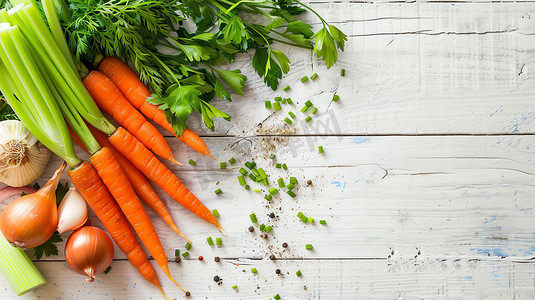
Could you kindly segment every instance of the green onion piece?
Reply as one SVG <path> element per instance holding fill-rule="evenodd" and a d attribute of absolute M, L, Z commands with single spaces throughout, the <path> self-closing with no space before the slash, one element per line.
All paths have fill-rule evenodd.
<path fill-rule="evenodd" d="M 282 104 L 286 104 L 287 98 L 283 98 L 281 102 Z"/>
<path fill-rule="evenodd" d="M 301 112 L 305 113 L 308 109 L 309 107 L 305 105 L 301 110 Z"/>
<path fill-rule="evenodd" d="M 273 229 L 271 225 L 269 225 L 265 227 L 264 232 L 269 233 Z"/>
<path fill-rule="evenodd" d="M 216 237 L 216 245 L 221 246 L 222 244 L 222 240 L 219 236 L 217 239 Z"/>
<path fill-rule="evenodd" d="M 296 196 L 296 195 L 293 191 L 289 190 L 290 191 L 285 192 L 293 198 L 297 197 Z"/>
<path fill-rule="evenodd" d="M 265 180 L 263 179 L 259 176 L 256 177 L 256 182 L 262 182 Z"/>
<path fill-rule="evenodd" d="M 275 159 L 276 156 L 273 154 L 271 154 L 270 157 L 271 159 Z"/>
<path fill-rule="evenodd" d="M 265 225 L 263 224 L 262 223 L 259 227 L 259 230 L 262 231 L 265 229 Z"/>
<path fill-rule="evenodd" d="M 219 185 L 220 182 L 218 181 L 217 180 L 216 185 Z"/>
<path fill-rule="evenodd" d="M 235 285 L 231 287 L 234 289 L 237 289 L 238 287 L 239 286 Z"/>
<path fill-rule="evenodd" d="M 270 101 L 268 100 L 266 100 L 265 103 L 265 107 L 266 109 L 270 109 L 272 106 Z"/>
<path fill-rule="evenodd" d="M 242 166 L 242 169 L 241 167 L 239 171 L 242 175 L 246 176 L 248 173 L 247 169 L 246 171 Z"/>
<path fill-rule="evenodd" d="M 263 197 L 268 201 L 271 201 L 272 199 L 272 195 L 271 194 L 267 194 Z"/>
<path fill-rule="evenodd" d="M 313 248 L 314 247 L 310 244 L 306 244 L 306 249 L 308 250 L 312 250 Z"/>
<path fill-rule="evenodd" d="M 255 214 L 253 213 L 249 215 L 252 223 L 257 223 L 257 219 Z"/>
<path fill-rule="evenodd" d="M 317 110 L 316 106 L 315 108 L 314 106 L 311 112 L 312 114 L 316 114 Z"/>
<path fill-rule="evenodd" d="M 237 177 L 240 184 L 241 185 L 245 185 L 246 183 L 244 176 L 239 176 Z"/>
<path fill-rule="evenodd" d="M 273 104 L 273 108 L 276 112 L 277 111 L 281 109 L 281 105 L 280 102 L 274 102 Z"/>
<path fill-rule="evenodd" d="M 286 164 L 284 163 L 283 162 L 282 166 L 284 170 L 287 170 L 288 168 Z"/>
<path fill-rule="evenodd" d="M 290 183 L 295 184 L 299 183 L 298 182 L 296 178 L 297 177 L 290 177 Z"/>
<path fill-rule="evenodd" d="M 278 96 L 273 99 L 277 102 L 278 102 L 282 101 L 282 97 Z"/>
<path fill-rule="evenodd" d="M 312 107 L 313 105 L 313 103 L 309 100 L 305 102 L 305 105 L 308 107 Z"/>
<path fill-rule="evenodd" d="M 250 175 L 249 173 L 249 176 L 252 180 L 256 182 L 256 176 L 255 175 L 251 173 Z"/>
<path fill-rule="evenodd" d="M 215 217 L 219 217 L 220 215 L 218 211 L 216 210 L 218 209 L 214 209 L 213 211 L 212 209 L 212 212 Z"/>
<path fill-rule="evenodd" d="M 186 251 L 187 250 L 190 250 L 191 246 L 192 246 L 190 242 L 187 242 L 185 246 Z"/>
<path fill-rule="evenodd" d="M 302 215 L 299 217 L 303 223 L 307 223 L 307 217 L 304 215 Z"/>
<path fill-rule="evenodd" d="M 269 191 L 270 194 L 273 195 L 277 194 L 278 192 L 279 191 L 275 188 L 270 188 Z"/>
<path fill-rule="evenodd" d="M 251 165 L 253 169 L 255 168 L 257 164 L 255 164 L 257 163 L 253 161 L 252 163 L 251 161 Z"/>
<path fill-rule="evenodd" d="M 337 102 L 339 99 L 339 95 L 335 95 L 337 94 L 333 95 L 332 101 L 335 102 Z"/>
<path fill-rule="evenodd" d="M 189 252 L 185 252 L 181 255 L 185 258 L 189 256 Z"/>
<path fill-rule="evenodd" d="M 226 169 L 226 162 L 220 162 L 220 169 Z"/>
<path fill-rule="evenodd" d="M 307 122 L 309 122 L 313 119 L 309 116 L 307 116 L 305 120 Z"/>
<path fill-rule="evenodd" d="M 218 195 L 222 193 L 222 191 L 219 187 L 216 191 L 215 189 L 215 194 Z"/>
<path fill-rule="evenodd" d="M 254 192 L 261 192 L 261 190 L 259 189 L 254 189 Z"/>
<path fill-rule="evenodd" d="M 259 173 L 257 169 L 253 167 L 251 170 L 252 172 L 255 176 L 259 176 Z"/>
<path fill-rule="evenodd" d="M 301 277 L 302 274 L 300 270 L 299 269 L 296 273 L 297 276 L 300 277 Z"/>
<path fill-rule="evenodd" d="M 324 151 L 323 150 L 323 146 L 318 146 L 318 151 L 319 153 L 323 153 Z"/>
<path fill-rule="evenodd" d="M 261 167 L 260 169 L 259 167 L 258 172 L 260 175 L 262 179 L 268 178 L 267 177 L 267 175 Z"/>
<path fill-rule="evenodd" d="M 320 220 L 319 223 L 322 224 L 327 224 L 326 220 Z"/>
<path fill-rule="evenodd" d="M 308 81 L 309 80 L 308 76 L 305 76 L 301 78 L 301 82 L 304 83 Z"/>
<path fill-rule="evenodd" d="M 190 159 L 189 162 L 190 165 L 195 166 L 196 164 L 196 162 L 192 159 Z"/>
<path fill-rule="evenodd" d="M 232 157 L 231 160 L 230 158 L 228 162 L 232 165 L 237 161 Z"/>
<path fill-rule="evenodd" d="M 345 69 L 341 69 L 340 72 L 340 74 L 343 78 L 345 75 Z"/>
<path fill-rule="evenodd" d="M 307 217 L 307 222 L 310 223 L 314 223 L 314 218 L 310 217 Z"/>
<path fill-rule="evenodd" d="M 287 98 L 287 103 L 291 105 L 293 104 L 293 102 L 291 98 Z"/>
<path fill-rule="evenodd" d="M 288 91 L 290 88 L 290 86 L 288 85 L 282 89 L 284 90 L 282 91 Z"/>
<path fill-rule="evenodd" d="M 111 269 L 111 266 L 110 266 L 102 273 L 107 274 L 110 272 Z"/>
<path fill-rule="evenodd" d="M 276 163 L 276 168 L 280 168 L 283 166 L 279 163 Z"/>
<path fill-rule="evenodd" d="M 295 186 L 296 185 L 291 183 L 286 186 L 288 189 L 289 190 L 293 190 L 293 189 Z"/>
<path fill-rule="evenodd" d="M 207 239 L 208 246 L 209 245 L 213 245 L 213 240 L 211 236 L 210 235 Z"/>
<path fill-rule="evenodd" d="M 255 268 L 251 268 L 251 272 L 253 273 L 257 273 L 257 269 Z"/>
<path fill-rule="evenodd" d="M 175 249 L 175 257 L 179 256 L 180 254 L 180 250 L 179 249 Z"/>
<path fill-rule="evenodd" d="M 292 123 L 292 122 L 287 116 L 284 120 L 284 122 L 285 122 L 289 125 L 293 124 Z"/>
<path fill-rule="evenodd" d="M 245 166 L 250 169 L 254 168 L 253 167 L 252 163 L 248 161 L 246 163 L 245 161 Z"/>
<path fill-rule="evenodd" d="M 294 113 L 290 111 L 289 113 L 288 111 L 288 115 L 292 118 L 295 118 L 295 114 Z"/>
<path fill-rule="evenodd" d="M 246 190 L 250 190 L 250 186 L 248 185 L 246 185 L 245 188 Z"/>
<path fill-rule="evenodd" d="M 303 216 L 305 215 L 301 212 L 298 212 L 297 215 L 297 217 L 301 219 L 302 215 Z"/>
<path fill-rule="evenodd" d="M 285 185 L 283 178 L 279 178 L 277 181 L 279 188 L 283 188 Z"/>
<path fill-rule="evenodd" d="M 273 297 L 275 300 L 280 300 L 280 296 L 281 295 L 277 294 Z"/>
<path fill-rule="evenodd" d="M 269 186 L 269 182 L 267 178 L 262 180 L 264 185 L 265 186 Z"/>
<path fill-rule="evenodd" d="M 319 74 L 315 73 L 309 77 L 311 78 L 309 79 L 313 80 L 317 78 L 319 76 L 317 75 Z"/>

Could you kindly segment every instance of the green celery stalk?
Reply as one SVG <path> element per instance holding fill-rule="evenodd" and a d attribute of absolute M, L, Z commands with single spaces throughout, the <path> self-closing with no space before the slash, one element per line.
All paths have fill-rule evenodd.
<path fill-rule="evenodd" d="M 45 284 L 46 280 L 25 252 L 16 247 L 11 246 L 7 240 L 0 234 L 0 271 L 7 280 L 17 295 L 20 296 L 28 292 Z"/>

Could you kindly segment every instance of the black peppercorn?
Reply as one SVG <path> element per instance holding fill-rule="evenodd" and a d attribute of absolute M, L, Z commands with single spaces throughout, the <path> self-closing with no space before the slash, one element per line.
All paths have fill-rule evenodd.
<path fill-rule="evenodd" d="M 275 260 L 276 259 L 274 255 L 273 254 L 269 256 L 271 257 L 268 257 L 272 260 Z"/>
<path fill-rule="evenodd" d="M 252 226 L 251 225 L 248 229 L 249 232 L 253 232 L 254 231 L 254 227 Z"/>
<path fill-rule="evenodd" d="M 178 256 L 176 257 L 175 258 L 175 262 L 177 263 L 181 262 L 181 258 Z"/>
<path fill-rule="evenodd" d="M 216 277 L 215 275 L 213 279 L 215 282 L 219 282 L 220 281 L 220 277 L 216 275 Z"/>
<path fill-rule="evenodd" d="M 215 262 L 220 262 L 220 259 L 217 255 L 214 259 Z"/>
<path fill-rule="evenodd" d="M 287 248 L 288 246 L 288 245 L 285 241 L 282 245 L 283 248 Z"/>
<path fill-rule="evenodd" d="M 275 270 L 276 274 L 280 274 L 281 272 L 281 270 L 279 269 L 277 269 Z"/>
<path fill-rule="evenodd" d="M 311 180 L 307 180 L 307 185 L 310 185 L 308 186 L 312 185 L 312 181 Z"/>
<path fill-rule="evenodd" d="M 271 212 L 269 215 L 270 218 L 275 218 L 275 216 L 274 212 Z"/>
<path fill-rule="evenodd" d="M 191 296 L 191 293 L 188 291 L 186 291 L 185 296 L 187 297 Z"/>

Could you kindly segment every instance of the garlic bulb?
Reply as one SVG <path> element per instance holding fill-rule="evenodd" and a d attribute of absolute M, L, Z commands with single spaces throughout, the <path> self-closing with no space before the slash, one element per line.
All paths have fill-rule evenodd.
<path fill-rule="evenodd" d="M 88 218 L 88 212 L 87 205 L 85 200 L 78 190 L 74 188 L 70 188 L 68 192 L 65 195 L 59 206 L 58 211 L 59 220 L 57 229 L 59 233 L 75 230 L 85 224 Z"/>
<path fill-rule="evenodd" d="M 29 184 L 38 178 L 43 172 L 50 158 L 52 152 L 38 142 L 37 138 L 33 136 L 21 121 L 15 120 L 7 120 L 0 122 L 0 181 L 10 186 L 19 187 Z"/>

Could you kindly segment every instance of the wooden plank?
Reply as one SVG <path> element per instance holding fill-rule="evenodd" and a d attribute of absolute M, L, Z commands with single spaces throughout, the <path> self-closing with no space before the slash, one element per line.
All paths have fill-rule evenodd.
<path fill-rule="evenodd" d="M 216 229 L 200 220 L 162 193 L 162 198 L 167 204 L 178 226 L 194 243 L 191 255 L 251 258 L 266 258 L 273 254 L 277 257 L 292 259 L 323 257 L 359 257 L 386 258 L 392 250 L 403 255 L 414 255 L 419 251 L 431 256 L 454 257 L 529 259 L 535 256 L 535 234 L 532 228 L 534 181 L 535 167 L 532 163 L 535 136 L 446 136 L 401 137 L 290 137 L 222 138 L 206 138 L 218 160 L 200 158 L 189 151 L 178 153 L 177 158 L 184 162 L 192 156 L 197 160 L 197 166 L 170 166 L 180 179 L 211 209 L 217 208 L 221 215 L 220 221 L 228 234 L 221 248 L 209 247 L 205 240 L 207 236 L 217 237 L 222 236 Z M 263 199 L 263 194 L 245 190 L 237 181 L 238 169 L 253 157 L 267 171 L 273 184 L 281 175 L 287 183 L 290 175 L 299 179 L 298 197 L 294 200 L 284 193 L 275 196 L 270 204 Z M 185 242 L 170 230 L 152 211 L 148 210 L 170 259 L 174 256 L 174 248 L 183 249 Z M 252 235 L 246 230 L 251 224 L 248 215 L 254 211 L 261 222 L 275 226 L 268 239 L 261 238 L 257 227 Z M 325 218 L 329 225 L 305 225 L 295 216 L 299 210 L 318 221 Z M 290 169 L 286 172 L 274 168 L 270 153 L 276 154 L 276 161 L 286 163 Z M 219 171 L 218 162 L 234 157 L 239 163 Z M 59 162 L 55 157 L 40 182 L 46 180 Z M 323 145 L 326 153 L 319 155 L 315 149 L 317 145 Z M 281 245 L 284 241 L 290 244 L 289 250 L 282 252 Z M 314 244 L 314 251 L 305 250 L 305 243 Z M 170 139 L 171 148 L 176 149 L 178 141 Z M 224 191 L 219 197 L 214 194 L 216 187 Z M 272 220 L 266 215 L 272 212 L 278 216 Z M 305 186 L 308 179 L 312 180 L 312 187 Z M 118 250 L 116 258 L 125 258 Z M 94 224 L 100 225 L 93 215 Z"/>
<path fill-rule="evenodd" d="M 426 257 L 412 257 L 400 259 L 380 260 L 308 260 L 301 261 L 225 260 L 217 264 L 212 259 L 202 262 L 192 260 L 170 265 L 171 271 L 182 286 L 191 292 L 191 299 L 271 299 L 277 293 L 284 299 L 387 299 L 449 299 L 453 298 L 488 299 L 530 299 L 535 297 L 535 289 L 533 282 L 535 275 L 535 267 L 533 263 L 522 264 L 507 262 L 493 262 L 456 260 L 444 260 Z M 74 274 L 64 262 L 44 262 L 36 264 L 49 281 L 47 285 L 21 297 L 16 297 L 11 290 L 4 278 L 0 277 L 0 288 L 4 299 L 162 299 L 157 290 L 140 276 L 128 262 L 122 261 L 112 263 L 112 269 L 108 275 L 98 275 L 94 283 L 86 283 L 81 275 Z M 182 298 L 180 291 L 159 271 L 159 277 L 168 296 Z M 212 280 L 216 274 L 223 279 L 220 286 Z M 259 272 L 255 275 L 249 271 L 254 266 Z M 284 276 L 279 276 L 274 273 L 278 267 Z M 294 274 L 299 269 L 303 275 L 299 278 Z M 231 288 L 234 284 L 238 285 L 237 292 Z"/>

